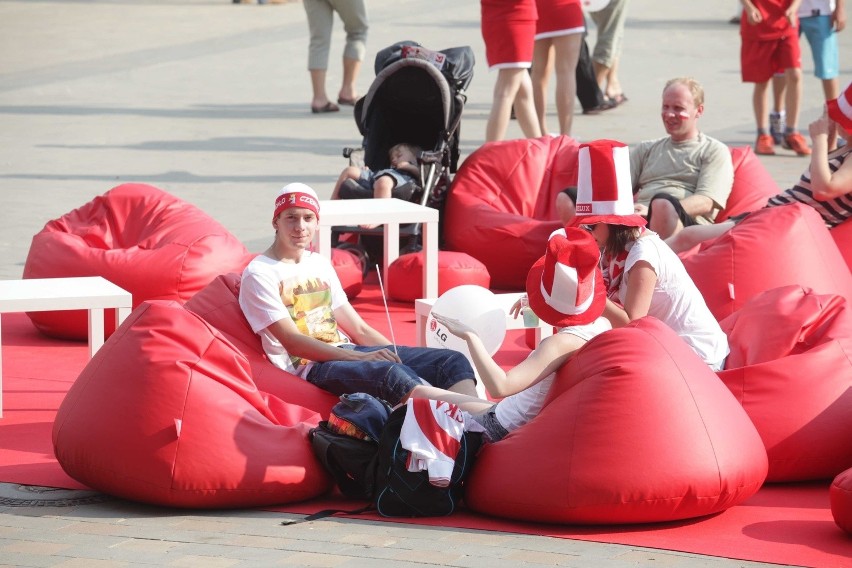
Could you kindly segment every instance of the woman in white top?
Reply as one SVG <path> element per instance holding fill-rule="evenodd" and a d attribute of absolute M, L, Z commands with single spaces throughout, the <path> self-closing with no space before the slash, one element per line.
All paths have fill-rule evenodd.
<path fill-rule="evenodd" d="M 416 386 L 411 396 L 441 400 L 456 404 L 484 429 L 486 439 L 495 442 L 533 419 L 540 411 L 556 372 L 570 357 L 590 339 L 612 327 L 602 314 L 606 301 L 604 286 L 599 266 L 600 253 L 594 240 L 587 232 L 569 227 L 565 232 L 557 231 L 550 238 L 545 255 L 535 263 L 528 274 L 526 285 L 529 306 L 541 320 L 560 329 L 555 335 L 545 338 L 525 360 L 509 371 L 504 371 L 489 355 L 475 331 L 460 321 L 433 312 L 433 317 L 449 332 L 465 340 L 472 356 L 474 365 L 490 396 L 503 399 L 497 403 L 428 386 Z"/>
<path fill-rule="evenodd" d="M 576 216 L 572 223 L 587 230 L 592 234 L 602 251 L 602 268 L 608 296 L 604 315 L 614 327 L 621 327 L 634 320 L 650 315 L 670 326 L 714 370 L 721 370 L 729 351 L 727 338 L 676 254 L 653 232 L 645 228 L 646 220 L 634 212 L 627 145 L 610 140 L 600 140 L 581 145 L 579 156 L 579 177 Z"/>

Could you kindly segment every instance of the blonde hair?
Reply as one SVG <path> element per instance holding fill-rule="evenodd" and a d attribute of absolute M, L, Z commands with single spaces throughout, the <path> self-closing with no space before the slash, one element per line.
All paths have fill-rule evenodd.
<path fill-rule="evenodd" d="M 690 92 L 696 107 L 703 105 L 704 101 L 704 91 L 702 86 L 693 77 L 676 77 L 666 82 L 663 92 L 673 85 L 678 84 L 685 86 Z"/>

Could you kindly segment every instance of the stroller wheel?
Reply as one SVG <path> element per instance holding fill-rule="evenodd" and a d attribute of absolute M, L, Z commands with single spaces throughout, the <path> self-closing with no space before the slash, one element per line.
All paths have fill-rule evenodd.
<path fill-rule="evenodd" d="M 335 247 L 343 250 L 347 250 L 355 254 L 361 263 L 363 275 L 366 278 L 370 270 L 371 265 L 369 256 L 365 248 L 359 244 L 347 242 L 343 242 Z"/>

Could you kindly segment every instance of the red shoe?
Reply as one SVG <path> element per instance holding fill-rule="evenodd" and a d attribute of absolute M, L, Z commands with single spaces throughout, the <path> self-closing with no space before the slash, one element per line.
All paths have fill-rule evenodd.
<path fill-rule="evenodd" d="M 802 156 L 811 155 L 812 152 L 804 138 L 799 132 L 792 132 L 794 133 L 784 135 L 783 147 L 795 151 L 797 155 Z"/>
<path fill-rule="evenodd" d="M 755 146 L 755 153 L 759 155 L 775 155 L 774 144 L 773 137 L 769 134 L 762 134 L 758 136 Z"/>

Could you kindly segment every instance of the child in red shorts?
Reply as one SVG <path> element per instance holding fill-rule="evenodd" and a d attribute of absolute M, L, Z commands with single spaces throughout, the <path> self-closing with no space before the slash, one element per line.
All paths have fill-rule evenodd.
<path fill-rule="evenodd" d="M 774 144 L 768 129 L 768 91 L 771 80 L 776 71 L 784 71 L 787 87 L 786 96 L 787 122 L 784 134 L 784 146 L 803 156 L 811 154 L 811 150 L 803 136 L 798 132 L 797 125 L 802 92 L 801 55 L 798 36 L 798 20 L 796 14 L 801 0 L 743 0 L 744 9 L 740 31 L 742 39 L 741 52 L 741 72 L 743 82 L 754 82 L 753 104 L 757 125 L 757 139 L 754 150 L 758 154 L 775 154 Z"/>

